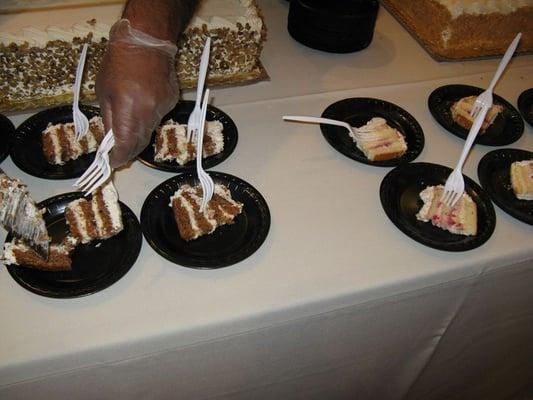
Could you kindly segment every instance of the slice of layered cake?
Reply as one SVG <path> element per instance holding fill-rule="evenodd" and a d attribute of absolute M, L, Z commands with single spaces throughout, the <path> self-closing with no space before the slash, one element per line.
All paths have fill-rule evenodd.
<path fill-rule="evenodd" d="M 227 224 L 232 224 L 236 216 L 242 212 L 243 204 L 232 199 L 230 191 L 226 186 L 216 183 L 213 197 L 212 197 L 203 213 L 200 210 L 202 199 L 202 189 L 200 185 L 194 186 L 186 184 L 181 186 L 170 199 L 169 205 L 172 209 L 178 228 L 180 236 L 184 240 L 189 241 L 197 238 L 203 235 L 211 234 L 218 227 Z"/>
<path fill-rule="evenodd" d="M 2 258 L 2 262 L 7 265 L 17 265 L 47 271 L 66 271 L 71 270 L 72 261 L 71 254 L 78 242 L 73 236 L 67 236 L 61 243 L 57 244 L 54 243 L 50 245 L 48 259 L 44 259 L 33 249 L 21 240 L 16 239 L 10 242 L 4 243 L 4 250 Z"/>
<path fill-rule="evenodd" d="M 452 208 L 449 207 L 439 200 L 445 188 L 441 185 L 436 186 L 428 186 L 419 194 L 424 204 L 416 215 L 416 219 L 426 222 L 430 221 L 433 225 L 455 234 L 470 236 L 476 235 L 477 231 L 477 208 L 475 203 L 469 195 L 465 192 Z"/>
<path fill-rule="evenodd" d="M 474 106 L 477 96 L 468 96 L 461 99 L 453 104 L 451 108 L 452 117 L 455 122 L 464 128 L 469 130 L 473 124 L 475 118 L 470 115 L 470 113 Z M 481 127 L 479 134 L 483 134 L 486 130 L 495 120 L 499 113 L 503 111 L 503 106 L 497 104 L 493 104 L 487 113 Z"/>
<path fill-rule="evenodd" d="M 178 123 L 170 119 L 157 129 L 154 146 L 154 160 L 158 162 L 170 161 L 172 162 L 176 161 L 179 165 L 183 165 L 196 158 L 196 139 L 189 141 L 187 139 L 187 125 Z M 203 158 L 218 154 L 222 152 L 224 148 L 223 125 L 220 121 L 206 121 L 206 131 L 204 135 L 203 148 Z"/>
<path fill-rule="evenodd" d="M 88 243 L 94 240 L 110 238 L 120 232 L 123 228 L 121 209 L 118 199 L 118 194 L 113 184 L 110 182 L 105 185 L 97 189 L 93 194 L 91 199 L 80 198 L 69 203 L 65 209 L 65 217 L 70 230 L 71 234 L 82 243 Z"/>
<path fill-rule="evenodd" d="M 68 161 L 76 159 L 82 155 L 96 151 L 105 134 L 103 122 L 101 116 L 94 116 L 89 121 L 89 129 L 86 135 L 77 141 L 73 123 L 57 124 L 53 125 L 49 124 L 47 128 L 42 132 L 42 139 L 43 151 L 46 159 L 50 164 L 61 165 Z"/>
<path fill-rule="evenodd" d="M 364 153 L 365 157 L 372 161 L 384 161 L 402 156 L 407 150 L 407 145 L 404 136 L 396 129 L 388 125 L 386 120 L 378 117 L 374 117 L 363 126 L 355 129 L 361 132 L 361 136 L 350 132 L 351 137 L 355 141 L 358 148 Z"/>
<path fill-rule="evenodd" d="M 510 169 L 510 176 L 512 188 L 515 195 L 518 199 L 525 200 L 533 200 L 533 160 L 523 160 L 523 161 L 512 162 Z"/>

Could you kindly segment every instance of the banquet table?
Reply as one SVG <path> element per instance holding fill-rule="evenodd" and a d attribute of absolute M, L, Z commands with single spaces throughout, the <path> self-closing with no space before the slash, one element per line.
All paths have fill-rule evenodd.
<path fill-rule="evenodd" d="M 213 88 L 212 103 L 229 115 L 239 129 L 238 145 L 231 156 L 212 170 L 231 174 L 248 182 L 264 196 L 271 214 L 271 226 L 264 244 L 248 258 L 226 268 L 201 270 L 183 267 L 164 259 L 144 239 L 139 257 L 129 272 L 112 286 L 88 296 L 66 299 L 48 298 L 31 293 L 16 283 L 5 268 L 0 271 L 0 399 L 112 399 L 482 399 L 524 399 L 533 394 L 533 227 L 510 216 L 495 205 L 496 225 L 493 235 L 482 246 L 465 252 L 448 252 L 430 248 L 411 239 L 394 226 L 382 208 L 379 195 L 381 181 L 392 168 L 362 164 L 340 154 L 325 141 L 318 125 L 284 122 L 282 115 L 320 115 L 329 105 L 345 98 L 364 97 L 386 100 L 407 110 L 422 126 L 426 144 L 416 160 L 453 167 L 465 142 L 439 126 L 426 105 L 432 90 L 451 83 L 487 87 L 499 60 L 489 59 L 448 63 L 434 61 L 383 7 L 379 12 L 373 43 L 366 49 L 352 54 L 330 54 L 305 47 L 289 37 L 286 26 L 289 3 L 284 0 L 258 0 L 269 32 L 261 58 L 270 80 L 236 87 Z M 139 217 L 146 195 L 173 174 L 135 162 L 129 168 L 115 172 L 114 181 L 122 201 Z M 494 91 L 516 107 L 519 94 L 533 86 L 533 54 L 515 57 Z M 7 174 L 25 181 L 37 201 L 72 190 L 73 179 L 48 181 L 22 172 L 8 157 L 1 165 Z M 474 145 L 463 172 L 478 183 L 477 166 L 481 158 L 495 147 Z M 524 135 L 506 147 L 533 151 L 533 127 L 525 123 Z M 7 115 L 17 125 L 23 122 L 31 113 Z M 184 92 L 184 99 L 194 99 L 194 92 Z M 91 12 L 106 12 L 106 5 Z"/>

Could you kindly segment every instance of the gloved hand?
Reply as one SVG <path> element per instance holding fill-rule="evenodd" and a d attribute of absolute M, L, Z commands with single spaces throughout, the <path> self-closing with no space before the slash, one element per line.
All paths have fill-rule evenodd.
<path fill-rule="evenodd" d="M 115 168 L 123 165 L 136 156 L 148 145 L 153 131 L 159 124 L 163 116 L 173 108 L 177 102 L 179 93 L 174 60 L 177 50 L 177 46 L 169 41 L 157 39 L 131 27 L 128 19 L 121 19 L 111 27 L 108 45 L 96 79 L 96 94 L 99 102 L 106 131 L 113 129 L 116 144 L 110 154 L 110 165 Z"/>

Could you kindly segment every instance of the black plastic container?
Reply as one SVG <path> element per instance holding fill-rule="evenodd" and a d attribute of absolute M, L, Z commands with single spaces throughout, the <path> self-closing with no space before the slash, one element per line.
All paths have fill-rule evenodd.
<path fill-rule="evenodd" d="M 378 0 L 291 0 L 288 19 L 288 31 L 295 40 L 309 47 L 324 51 L 338 53 L 347 53 L 361 50 L 369 46 L 372 40 L 379 4 Z"/>

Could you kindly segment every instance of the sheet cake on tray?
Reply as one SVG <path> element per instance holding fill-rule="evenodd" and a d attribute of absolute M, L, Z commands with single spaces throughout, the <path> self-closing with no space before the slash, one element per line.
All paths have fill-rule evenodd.
<path fill-rule="evenodd" d="M 83 83 L 81 99 L 86 102 L 95 100 L 94 81 L 101 60 L 105 52 L 110 27 L 120 16 L 123 4 L 110 4 L 105 0 L 98 6 L 72 6 L 75 2 L 84 4 L 84 0 L 64 0 L 59 3 L 72 3 L 64 8 L 42 9 L 45 3 L 58 3 L 56 0 L 43 0 L 39 10 L 5 14 L 0 13 L 0 112 L 21 111 L 47 106 L 68 104 L 73 100 L 71 92 L 80 50 L 84 42 L 89 44 Z M 228 86 L 245 84 L 269 78 L 259 60 L 266 34 L 266 29 L 259 9 L 254 0 L 208 0 L 201 2 L 196 14 L 178 42 L 178 54 L 176 62 L 176 71 L 181 88 L 195 88 L 199 64 L 206 36 L 211 36 L 211 56 L 208 70 L 207 83 L 212 86 Z M 48 21 L 62 21 L 52 26 Z"/>
<path fill-rule="evenodd" d="M 517 54 L 533 54 L 533 0 L 381 0 L 384 6 L 424 48 L 433 58 L 439 61 L 457 61 L 471 59 L 497 57 L 503 54 L 518 32 L 522 32 L 522 37 L 517 50 Z"/>

